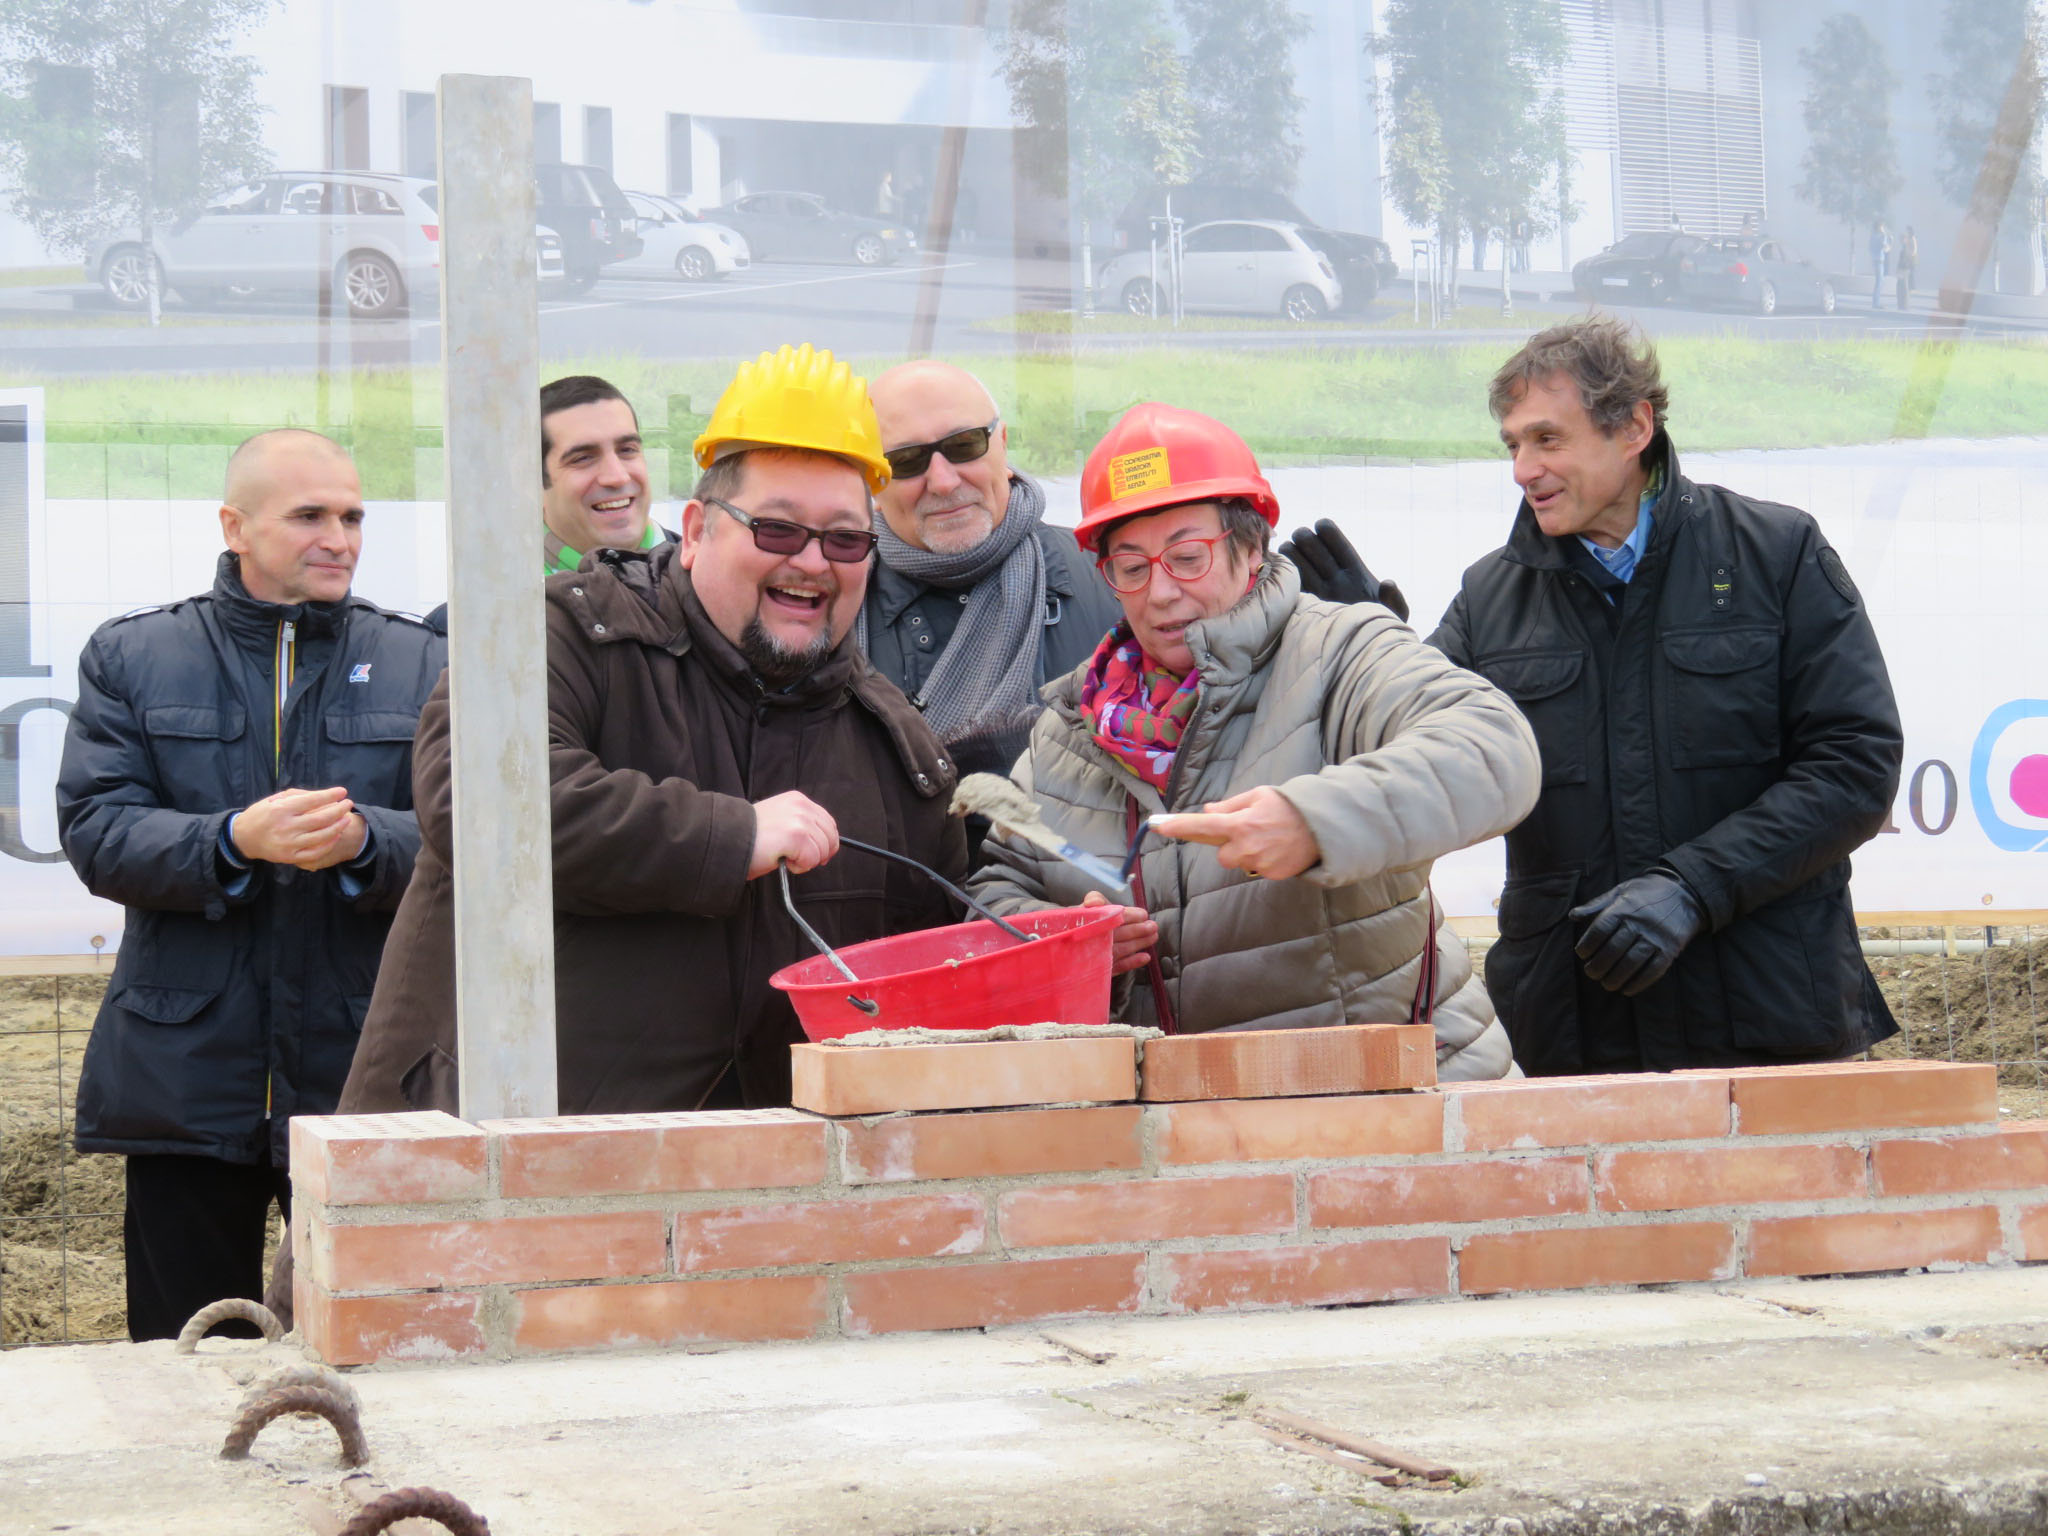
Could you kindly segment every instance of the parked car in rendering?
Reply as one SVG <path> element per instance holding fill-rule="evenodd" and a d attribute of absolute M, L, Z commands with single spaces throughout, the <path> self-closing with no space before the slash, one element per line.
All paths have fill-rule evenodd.
<path fill-rule="evenodd" d="M 633 258 L 641 249 L 632 207 L 607 170 L 597 166 L 553 163 L 535 165 L 536 219 L 557 232 L 561 239 L 568 283 L 572 292 L 584 292 L 594 283 L 605 266 Z"/>
<path fill-rule="evenodd" d="M 866 267 L 894 262 L 917 250 L 916 236 L 905 223 L 838 211 L 830 208 L 822 197 L 810 193 L 773 191 L 742 195 L 729 204 L 703 211 L 704 220 L 729 226 L 743 235 L 755 260 L 833 261 L 850 259 Z"/>
<path fill-rule="evenodd" d="M 1574 293 L 1584 301 L 1624 301 L 1640 304 L 1670 302 L 1691 292 L 1689 282 L 1700 254 L 1707 247 L 1707 240 L 1682 230 L 1632 233 L 1600 253 L 1576 263 L 1572 271 Z"/>
<path fill-rule="evenodd" d="M 606 269 L 611 275 L 677 277 L 694 283 L 720 279 L 751 263 L 750 249 L 744 237 L 728 226 L 702 220 L 687 205 L 671 197 L 651 193 L 627 192 L 642 246 L 640 253 Z"/>
<path fill-rule="evenodd" d="M 433 182 L 376 172 L 286 172 L 261 177 L 217 197 L 197 215 L 159 227 L 151 239 L 160 293 L 171 290 L 190 304 L 205 306 L 231 294 L 342 302 L 358 318 L 383 318 L 438 296 L 439 220 Z M 147 305 L 150 257 L 136 231 L 97 241 L 87 252 L 85 273 L 121 309 L 138 309 Z M 538 228 L 536 273 L 546 282 L 563 276 L 562 243 L 551 229 Z"/>
<path fill-rule="evenodd" d="M 1830 278 L 1809 260 L 1801 258 L 1773 236 L 1751 237 L 1718 241 L 1696 258 L 1696 273 L 1689 281 L 1688 293 L 1704 302 L 1738 304 L 1768 316 L 1787 306 L 1809 307 L 1830 315 L 1836 307 L 1836 291 Z"/>
<path fill-rule="evenodd" d="M 1344 292 L 1330 259 L 1311 244 L 1297 224 L 1264 220 L 1231 220 L 1198 225 L 1183 234 L 1180 283 L 1182 310 L 1274 314 L 1299 322 L 1320 319 L 1341 304 Z M 1097 277 L 1098 302 L 1141 316 L 1161 314 L 1171 306 L 1171 269 L 1162 252 L 1155 274 L 1153 252 L 1147 248 L 1127 251 L 1104 265 Z"/>
<path fill-rule="evenodd" d="M 1197 184 L 1174 188 L 1158 187 L 1134 197 L 1117 218 L 1117 240 L 1124 250 L 1148 250 L 1153 238 L 1152 217 L 1163 217 L 1170 208 L 1186 229 L 1200 223 L 1224 220 L 1266 220 L 1297 225 L 1305 239 L 1329 257 L 1344 289 L 1345 306 L 1355 310 L 1369 305 L 1383 283 L 1393 281 L 1399 274 L 1389 244 L 1378 236 L 1331 229 L 1312 219 L 1287 197 L 1271 190 Z"/>

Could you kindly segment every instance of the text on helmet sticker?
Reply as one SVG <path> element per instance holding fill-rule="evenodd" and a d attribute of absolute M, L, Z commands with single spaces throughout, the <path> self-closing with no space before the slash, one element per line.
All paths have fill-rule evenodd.
<path fill-rule="evenodd" d="M 1157 488 L 1170 486 L 1172 481 L 1166 448 L 1156 447 L 1115 457 L 1109 461 L 1110 499 L 1116 500 Z"/>

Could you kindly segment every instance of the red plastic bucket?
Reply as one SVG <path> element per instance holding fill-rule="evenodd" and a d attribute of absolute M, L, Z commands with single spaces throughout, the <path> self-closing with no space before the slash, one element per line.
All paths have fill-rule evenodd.
<path fill-rule="evenodd" d="M 837 953 L 861 980 L 850 984 L 823 955 L 783 968 L 770 977 L 771 984 L 789 994 L 808 1038 L 818 1042 L 873 1028 L 979 1029 L 1040 1023 L 1099 1024 L 1108 1022 L 1113 932 L 1122 915 L 1119 907 L 1054 908 L 1010 917 L 1015 926 L 1041 937 L 1022 943 L 985 920 L 930 929 L 844 947 Z M 880 1010 L 872 1017 L 847 1002 L 849 994 L 872 1000 Z"/>

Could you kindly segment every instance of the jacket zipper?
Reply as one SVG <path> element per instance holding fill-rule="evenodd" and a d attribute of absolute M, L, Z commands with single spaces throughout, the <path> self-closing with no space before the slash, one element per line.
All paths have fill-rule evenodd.
<path fill-rule="evenodd" d="M 282 750 L 284 717 L 295 666 L 296 652 L 296 626 L 294 621 L 280 621 L 274 665 L 273 789 L 277 789 L 282 773 Z M 265 1120 L 269 1120 L 274 1114 L 274 1066 L 266 1059 Z"/>

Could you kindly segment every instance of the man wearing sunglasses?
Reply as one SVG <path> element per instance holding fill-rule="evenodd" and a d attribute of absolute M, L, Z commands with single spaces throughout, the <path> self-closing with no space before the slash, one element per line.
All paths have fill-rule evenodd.
<path fill-rule="evenodd" d="M 615 549 L 546 582 L 560 1111 L 569 1114 L 787 1104 L 790 1044 L 802 1038 L 789 1002 L 768 977 L 814 952 L 785 903 L 781 869 L 802 917 L 835 948 L 956 920 L 941 890 L 920 872 L 841 844 L 841 835 L 904 854 L 956 881 L 966 875 L 965 833 L 949 814 L 953 761 L 898 690 L 867 665 L 850 635 L 873 567 L 873 494 L 888 474 L 864 385 L 844 363 L 808 347 L 781 349 L 741 368 L 695 447 L 704 474 L 682 513 L 682 540 L 646 551 Z M 344 1106 L 350 1112 L 454 1106 L 452 900 L 448 861 L 448 742 L 445 688 L 425 710 L 417 752 L 424 850 L 390 942 Z"/>
<path fill-rule="evenodd" d="M 879 562 L 861 618 L 861 641 L 874 665 L 911 699 L 966 772 L 1010 770 L 1039 711 L 1038 688 L 1084 661 L 1118 615 L 1114 599 L 1080 556 L 1068 531 L 1044 524 L 1045 497 L 1037 483 L 1007 465 L 1007 430 L 988 391 L 973 375 L 948 363 L 926 360 L 899 365 L 878 376 L 871 389 L 892 478 L 880 493 Z"/>

